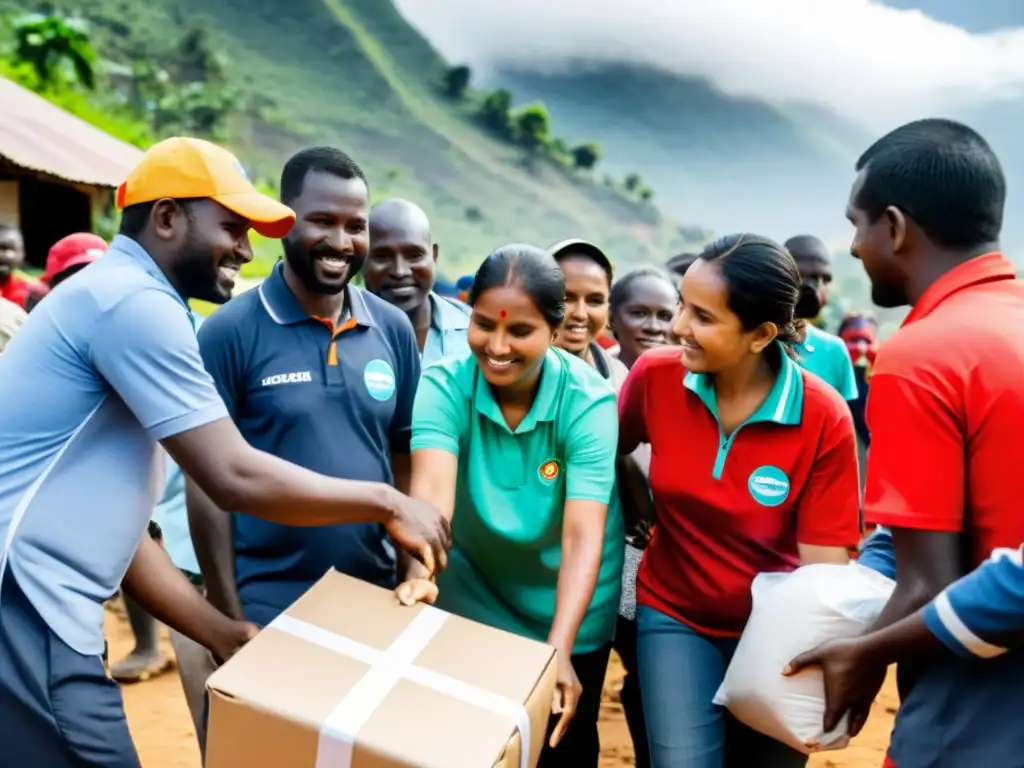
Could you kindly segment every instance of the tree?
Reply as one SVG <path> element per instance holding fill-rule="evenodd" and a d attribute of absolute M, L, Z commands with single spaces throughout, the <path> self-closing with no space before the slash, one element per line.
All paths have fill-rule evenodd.
<path fill-rule="evenodd" d="M 629 173 L 624 180 L 624 186 L 627 191 L 631 193 L 636 192 L 641 185 L 642 181 L 640 174 L 636 173 Z"/>
<path fill-rule="evenodd" d="M 226 81 L 227 59 L 218 49 L 205 26 L 193 26 L 187 29 L 177 45 L 174 66 L 179 83 L 220 83 Z"/>
<path fill-rule="evenodd" d="M 535 150 L 548 144 L 550 131 L 550 116 L 545 106 L 539 103 L 525 106 L 514 115 L 514 122 L 516 137 L 521 144 L 531 150 Z"/>
<path fill-rule="evenodd" d="M 510 138 L 512 134 L 512 128 L 510 112 L 512 98 L 510 92 L 504 89 L 499 89 L 487 93 L 478 112 L 478 118 L 483 126 L 498 136 L 504 138 Z"/>
<path fill-rule="evenodd" d="M 572 149 L 571 152 L 575 167 L 584 170 L 592 170 L 600 159 L 601 153 L 599 145 L 594 142 L 587 142 Z"/>
<path fill-rule="evenodd" d="M 86 88 L 92 90 L 95 86 L 95 69 L 97 58 L 84 21 L 77 19 L 33 14 L 19 19 L 14 26 L 15 40 L 14 61 L 30 64 L 43 87 L 59 85 L 73 79 Z M 69 79 L 68 71 L 74 75 Z"/>
<path fill-rule="evenodd" d="M 645 186 L 639 190 L 639 196 L 642 201 L 646 202 L 650 202 L 653 197 L 653 191 L 649 186 Z"/>
<path fill-rule="evenodd" d="M 471 81 L 471 69 L 465 65 L 457 65 L 449 68 L 446 72 L 444 78 L 444 93 L 450 98 L 457 100 L 463 99 Z"/>

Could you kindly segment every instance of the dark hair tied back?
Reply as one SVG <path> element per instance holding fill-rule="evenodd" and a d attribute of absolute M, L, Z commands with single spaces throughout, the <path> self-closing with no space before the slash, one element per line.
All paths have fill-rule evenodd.
<path fill-rule="evenodd" d="M 807 323 L 793 316 L 800 293 L 801 280 L 795 260 L 787 250 L 769 238 L 748 234 L 733 234 L 721 238 L 708 245 L 699 255 L 700 260 L 716 263 L 729 295 L 728 301 L 730 309 L 738 316 L 744 330 L 750 331 L 767 322 L 774 324 L 778 330 L 777 339 L 784 344 L 788 354 L 795 355 L 790 345 L 803 342 Z"/>
<path fill-rule="evenodd" d="M 557 261 L 544 250 L 530 245 L 520 244 L 508 244 L 497 249 L 487 256 L 477 271 L 468 298 L 469 305 L 473 306 L 484 292 L 492 288 L 516 285 L 520 287 L 531 299 L 552 329 L 560 327 L 564 319 L 565 303 L 564 275 Z"/>

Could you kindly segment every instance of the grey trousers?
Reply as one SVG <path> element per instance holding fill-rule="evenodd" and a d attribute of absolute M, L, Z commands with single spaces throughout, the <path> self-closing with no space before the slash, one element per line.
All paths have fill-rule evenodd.
<path fill-rule="evenodd" d="M 170 638 L 175 655 L 180 678 L 186 700 L 194 725 L 201 753 L 205 764 L 206 731 L 205 712 L 205 688 L 207 679 L 217 667 L 211 655 L 205 648 L 173 630 L 170 630 Z"/>

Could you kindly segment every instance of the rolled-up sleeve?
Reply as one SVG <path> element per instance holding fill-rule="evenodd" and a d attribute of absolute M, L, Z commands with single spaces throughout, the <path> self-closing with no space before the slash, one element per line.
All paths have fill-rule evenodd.
<path fill-rule="evenodd" d="M 158 441 L 227 417 L 227 410 L 200 356 L 196 335 L 187 309 L 173 297 L 161 291 L 146 290 L 126 298 L 104 312 L 94 334 L 90 350 L 92 364 L 130 409 L 151 438 Z"/>
<path fill-rule="evenodd" d="M 458 456 L 461 438 L 468 425 L 467 420 L 468 405 L 455 385 L 449 372 L 443 364 L 437 364 L 426 368 L 422 373 L 412 412 L 412 436 L 410 442 L 410 451 L 432 448 L 441 449 Z"/>

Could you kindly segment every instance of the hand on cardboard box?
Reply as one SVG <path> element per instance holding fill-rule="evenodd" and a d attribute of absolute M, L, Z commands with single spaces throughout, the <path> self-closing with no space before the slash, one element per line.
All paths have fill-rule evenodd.
<path fill-rule="evenodd" d="M 431 604 L 435 603 L 438 596 L 438 586 L 429 578 L 411 578 L 399 585 L 396 589 L 396 596 L 403 605 L 411 606 L 419 602 Z"/>
<path fill-rule="evenodd" d="M 218 632 L 216 642 L 211 643 L 208 648 L 218 665 L 223 664 L 249 641 L 259 633 L 259 629 L 255 624 L 246 621 L 226 620 L 224 629 Z"/>
<path fill-rule="evenodd" d="M 557 680 L 552 702 L 552 713 L 561 716 L 550 738 L 550 744 L 552 748 L 556 747 L 564 735 L 575 713 L 578 702 L 582 692 L 582 687 L 571 662 L 570 654 L 558 648 L 557 653 Z"/>
<path fill-rule="evenodd" d="M 387 531 L 395 543 L 423 564 L 429 574 L 433 575 L 444 569 L 447 563 L 447 554 L 452 545 L 450 521 L 431 504 L 397 493 L 398 502 L 386 524 Z"/>

